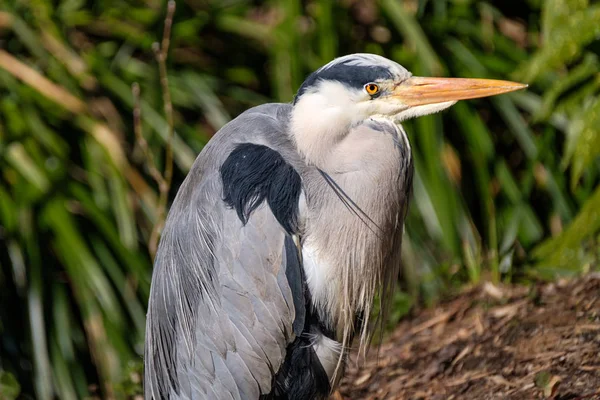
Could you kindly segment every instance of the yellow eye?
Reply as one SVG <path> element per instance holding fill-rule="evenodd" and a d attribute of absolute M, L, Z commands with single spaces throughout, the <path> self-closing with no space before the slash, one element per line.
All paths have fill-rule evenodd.
<path fill-rule="evenodd" d="M 373 83 L 369 83 L 364 86 L 364 87 L 367 93 L 372 96 L 378 93 L 379 91 L 379 87 L 377 84 Z"/>

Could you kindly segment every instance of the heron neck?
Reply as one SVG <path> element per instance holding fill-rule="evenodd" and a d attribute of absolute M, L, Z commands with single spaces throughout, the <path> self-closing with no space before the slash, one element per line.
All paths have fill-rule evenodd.
<path fill-rule="evenodd" d="M 291 114 L 290 131 L 298 151 L 305 160 L 307 164 L 323 168 L 330 157 L 332 152 L 345 137 L 355 122 L 352 115 L 346 110 L 350 109 L 339 105 L 331 105 L 326 97 L 315 94 L 302 98 L 294 106 Z"/>
<path fill-rule="evenodd" d="M 318 170 L 313 169 L 303 178 L 307 197 L 307 212 L 304 248 L 305 268 L 312 297 L 318 310 L 322 310 L 322 315 L 332 316 L 330 323 L 337 331 L 352 325 L 356 314 L 362 312 L 368 315 L 373 298 L 379 287 L 394 281 L 398 270 L 397 265 L 390 261 L 399 247 L 396 242 L 401 235 L 407 192 L 412 174 L 409 145 L 397 136 L 401 133 L 391 122 L 385 121 L 380 125 L 374 121 L 352 128 L 349 133 L 332 148 L 329 156 Z"/>

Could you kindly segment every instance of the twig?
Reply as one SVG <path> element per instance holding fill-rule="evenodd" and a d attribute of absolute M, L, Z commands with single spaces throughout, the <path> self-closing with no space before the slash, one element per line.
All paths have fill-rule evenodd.
<path fill-rule="evenodd" d="M 174 127 L 173 110 L 169 87 L 166 62 L 170 43 L 170 36 L 176 4 L 174 0 L 168 2 L 164 29 L 161 43 L 154 43 L 153 48 L 158 65 L 165 113 L 168 126 L 164 174 L 160 173 L 156 167 L 152 154 L 142 133 L 140 98 L 140 86 L 134 83 L 132 90 L 135 102 L 134 107 L 134 128 L 137 141 L 145 157 L 149 173 L 159 186 L 159 198 L 157 208 L 157 218 L 150 236 L 148 248 L 153 259 L 157 250 L 159 237 L 165 222 L 167 201 L 172 182 L 173 170 L 173 147 Z"/>
<path fill-rule="evenodd" d="M 173 17 L 176 6 L 175 0 L 170 0 L 168 4 L 167 15 L 165 20 L 165 24 L 162 41 L 159 49 L 157 42 L 153 46 L 159 66 L 160 81 L 162 87 L 164 107 L 166 117 L 169 129 L 166 153 L 165 172 L 165 181 L 170 188 L 172 177 L 173 163 L 172 144 L 174 133 L 173 111 L 169 87 L 166 63 L 170 41 L 170 37 Z"/>
<path fill-rule="evenodd" d="M 458 306 L 457 308 L 444 312 L 438 315 L 433 317 L 426 321 L 414 327 L 410 331 L 410 335 L 415 335 L 440 323 L 446 322 L 448 320 L 458 311 Z"/>
<path fill-rule="evenodd" d="M 149 148 L 148 144 L 143 135 L 142 128 L 141 118 L 140 89 L 139 84 L 135 83 L 132 86 L 132 93 L 134 101 L 134 108 L 133 112 L 134 122 L 134 129 L 136 141 L 143 153 L 147 168 L 150 175 L 156 182 L 160 189 L 165 183 L 163 177 L 156 167 L 153 155 Z"/>

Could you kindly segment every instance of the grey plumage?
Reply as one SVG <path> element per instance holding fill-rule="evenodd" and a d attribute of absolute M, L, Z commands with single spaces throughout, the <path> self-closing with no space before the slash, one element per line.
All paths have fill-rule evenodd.
<path fill-rule="evenodd" d="M 327 254 L 359 269 L 366 257 L 379 264 L 397 257 L 388 250 L 384 260 L 376 243 L 385 236 L 390 250 L 399 239 L 402 222 L 401 208 L 395 207 L 398 215 L 391 219 L 376 210 L 389 210 L 393 203 L 404 204 L 407 193 L 399 193 L 403 169 L 410 168 L 410 156 L 402 161 L 403 148 L 394 145 L 396 128 L 375 121 L 356 127 L 356 135 L 389 135 L 389 156 L 398 159 L 380 176 L 376 166 L 368 173 L 381 180 L 371 187 L 348 188 L 344 175 L 351 181 L 364 171 L 352 171 L 352 165 L 341 164 L 331 175 L 377 224 L 377 230 L 362 232 L 359 238 L 352 237 L 352 231 L 362 231 L 361 219 L 343 218 L 349 222 L 330 233 L 325 233 L 339 217 L 352 215 L 314 167 L 305 166 L 295 150 L 288 128 L 291 105 L 271 104 L 252 109 L 241 115 L 215 135 L 200 154 L 173 203 L 162 237 L 156 261 L 148 319 L 148 342 L 146 352 L 146 397 L 162 398 L 162 394 L 169 393 L 171 398 L 194 398 L 194 391 L 204 394 L 205 398 L 252 398 L 271 392 L 272 373 L 277 371 L 285 357 L 285 348 L 295 337 L 292 327 L 295 311 L 289 284 L 285 278 L 284 249 L 285 233 L 263 203 L 244 227 L 235 212 L 224 205 L 219 195 L 222 191 L 218 169 L 236 143 L 247 142 L 266 145 L 284 155 L 304 178 L 303 222 L 307 237 L 319 234 L 329 249 L 349 248 L 338 242 L 348 240 L 355 252 Z M 369 288 L 360 288 L 361 284 L 347 275 L 343 277 L 352 292 L 366 290 L 370 296 L 384 276 L 370 277 Z M 340 310 L 356 307 L 352 294 L 336 288 L 346 304 L 340 304 Z M 329 321 L 331 329 L 355 319 L 353 315 L 342 315 L 339 321 Z M 382 195 L 367 202 L 361 200 L 381 186 L 387 186 Z M 393 282 L 398 267 L 393 267 L 386 282 Z M 364 145 L 379 143 L 375 138 L 366 137 Z M 228 367 L 231 374 L 216 374 L 219 368 L 224 372 Z M 241 387 L 233 386 L 234 382 L 245 382 Z M 313 214 L 315 223 L 306 222 Z M 173 366 L 170 357 L 177 357 Z M 400 169 L 401 161 L 407 164 Z"/>
<path fill-rule="evenodd" d="M 410 144 L 398 121 L 447 109 L 457 100 L 510 91 L 522 87 L 508 82 L 481 80 L 458 80 L 414 77 L 398 64 L 378 56 L 359 54 L 338 58 L 309 76 L 292 104 L 268 104 L 250 109 L 222 128 L 205 146 L 179 190 L 167 218 L 155 262 L 148 313 L 145 355 L 145 399 L 293 399 L 324 398 L 340 379 L 347 348 L 355 335 L 360 335 L 359 347 L 366 349 L 375 324 L 370 318 L 374 299 L 380 298 L 383 315 L 388 307 L 400 267 L 401 242 L 413 173 Z"/>
<path fill-rule="evenodd" d="M 218 169 L 237 142 L 249 142 L 267 145 L 285 154 L 290 152 L 291 144 L 281 132 L 286 130 L 281 121 L 286 121 L 290 106 L 268 105 L 244 113 L 215 136 L 200 154 L 174 201 L 162 237 L 155 265 L 151 298 L 148 311 L 145 385 L 147 398 L 164 398 L 167 392 L 171 398 L 255 398 L 270 391 L 272 371 L 277 371 L 285 355 L 285 347 L 293 338 L 292 325 L 295 313 L 289 286 L 285 278 L 285 267 L 282 263 L 285 234 L 266 206 L 261 205 L 244 227 L 234 211 L 227 208 L 219 196 L 222 192 Z M 219 374 L 217 370 L 228 371 L 232 374 Z M 244 382 L 239 388 L 235 382 Z M 224 240 L 234 237 L 236 241 Z"/>

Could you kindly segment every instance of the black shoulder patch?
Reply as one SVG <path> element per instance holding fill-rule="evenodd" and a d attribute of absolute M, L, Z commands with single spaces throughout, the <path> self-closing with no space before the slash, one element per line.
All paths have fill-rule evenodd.
<path fill-rule="evenodd" d="M 223 185 L 223 199 L 229 207 L 235 209 L 242 223 L 246 224 L 252 212 L 265 200 L 271 209 L 274 216 L 284 229 L 289 233 L 296 233 L 298 229 L 298 202 L 301 189 L 301 178 L 292 166 L 288 164 L 278 152 L 266 146 L 249 143 L 244 143 L 238 145 L 230 154 L 221 167 L 220 172 Z"/>

